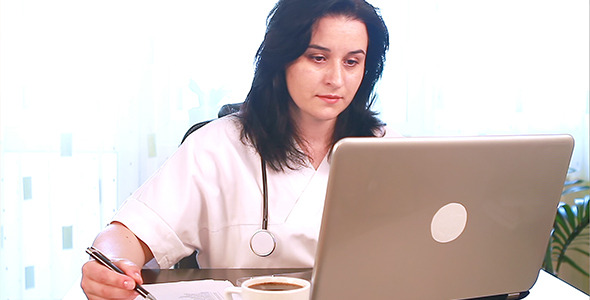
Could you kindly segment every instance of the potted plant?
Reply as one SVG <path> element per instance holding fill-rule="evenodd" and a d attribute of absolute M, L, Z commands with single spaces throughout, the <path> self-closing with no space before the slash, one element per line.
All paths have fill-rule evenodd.
<path fill-rule="evenodd" d="M 590 196 L 588 192 L 590 188 L 587 183 L 580 180 L 570 182 L 566 182 L 564 190 L 562 194 L 562 201 L 557 211 L 553 230 L 551 234 L 543 265 L 543 269 L 552 274 L 568 281 L 588 293 L 588 289 L 589 267 L 587 263 L 589 256 L 590 245 L 589 232 L 589 206 Z M 567 270 L 560 268 L 564 265 L 568 265 Z"/>

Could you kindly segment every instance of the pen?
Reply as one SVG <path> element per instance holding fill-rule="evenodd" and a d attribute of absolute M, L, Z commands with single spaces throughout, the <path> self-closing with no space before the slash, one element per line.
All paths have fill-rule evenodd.
<path fill-rule="evenodd" d="M 112 270 L 121 274 L 126 274 L 122 270 L 115 265 L 103 254 L 97 249 L 91 246 L 86 249 L 86 252 L 93 258 L 106 267 Z M 144 288 L 140 285 L 136 283 L 135 289 L 140 295 L 147 299 L 152 300 L 158 300 Z"/>

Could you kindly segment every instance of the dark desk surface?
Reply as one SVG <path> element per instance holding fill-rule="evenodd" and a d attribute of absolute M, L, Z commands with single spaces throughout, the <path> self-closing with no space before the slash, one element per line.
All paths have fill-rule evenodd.
<path fill-rule="evenodd" d="M 238 281 L 254 276 L 271 275 L 287 275 L 300 278 L 311 279 L 311 268 L 305 269 L 168 269 L 162 270 L 144 269 L 142 272 L 145 284 L 172 282 L 205 279 L 227 280 L 231 281 L 235 286 Z M 565 282 L 553 276 L 542 270 L 536 283 L 531 290 L 531 294 L 525 298 L 526 300 L 547 299 L 589 300 L 588 296 Z M 63 299 L 70 300 L 67 297 Z"/>
<path fill-rule="evenodd" d="M 283 274 L 295 277 L 304 278 L 310 281 L 311 277 L 311 268 L 296 269 L 294 269 L 166 269 L 162 270 L 150 269 L 145 269 L 141 271 L 146 284 L 193 280 L 204 279 L 229 280 L 235 285 L 238 279 L 256 276 L 271 275 L 279 275 Z"/>

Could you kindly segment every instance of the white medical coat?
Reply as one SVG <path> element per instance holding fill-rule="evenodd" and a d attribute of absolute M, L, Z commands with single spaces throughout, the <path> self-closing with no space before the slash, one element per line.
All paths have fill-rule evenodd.
<path fill-rule="evenodd" d="M 249 243 L 251 236 L 262 227 L 262 181 L 260 156 L 251 145 L 244 145 L 240 138 L 241 125 L 235 116 L 229 116 L 213 121 L 190 135 L 179 148 L 161 167 L 158 171 L 127 199 L 113 219 L 124 224 L 150 248 L 160 268 L 168 268 L 198 248 L 198 258 L 201 268 L 283 268 L 312 267 L 318 238 L 329 171 L 329 162 L 325 157 L 316 171 L 311 164 L 296 170 L 287 170 L 283 172 L 276 172 L 268 168 L 268 229 L 277 238 L 276 250 L 269 257 L 259 257 L 251 251 Z"/>

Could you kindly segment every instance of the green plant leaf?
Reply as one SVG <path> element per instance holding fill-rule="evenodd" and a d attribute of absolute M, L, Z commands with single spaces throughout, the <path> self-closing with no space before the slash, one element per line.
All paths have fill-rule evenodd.
<path fill-rule="evenodd" d="M 542 268 L 548 272 L 552 274 L 554 274 L 553 263 L 552 255 L 551 242 L 548 244 L 548 248 L 546 252 Z"/>
<path fill-rule="evenodd" d="M 562 194 L 562 195 L 571 194 L 569 193 L 574 193 L 590 189 L 590 186 L 575 186 L 568 188 L 563 191 Z M 575 182 L 578 183 L 580 182 Z"/>
<path fill-rule="evenodd" d="M 567 235 L 561 230 L 556 229 L 553 234 L 553 242 L 558 244 L 562 246 L 566 244 L 565 243 L 567 240 Z"/>
<path fill-rule="evenodd" d="M 566 222 L 567 216 L 565 212 L 562 215 L 562 211 L 565 211 L 565 205 L 561 207 L 560 207 L 558 211 L 558 213 L 555 220 L 556 224 L 554 229 L 559 233 L 563 233 L 563 234 L 568 236 L 572 233 L 569 227 Z"/>
<path fill-rule="evenodd" d="M 590 196 L 586 196 L 585 198 L 576 200 L 574 205 L 563 204 L 557 210 L 553 229 L 547 251 L 544 263 L 547 269 L 552 270 L 554 274 L 558 274 L 560 268 L 563 263 L 568 264 L 581 273 L 588 276 L 589 271 L 581 267 L 568 256 L 565 252 L 569 249 L 574 252 L 580 253 L 586 256 L 590 256 L 587 245 L 588 240 L 590 235 L 587 229 L 589 225 L 589 218 L 588 205 Z M 553 260 L 550 264 L 548 261 L 548 256 Z M 554 260 L 555 266 L 552 265 Z"/>
<path fill-rule="evenodd" d="M 580 244 L 580 245 L 584 244 L 588 244 L 589 237 L 586 235 L 579 234 L 577 237 L 571 244 L 574 245 Z"/>
<path fill-rule="evenodd" d="M 589 276 L 589 273 L 585 270 L 582 268 L 576 263 L 567 256 L 563 256 L 562 258 L 564 262 L 571 266 L 575 269 L 580 272 L 586 276 Z"/>
<path fill-rule="evenodd" d="M 566 220 L 572 231 L 573 233 L 576 229 L 577 225 L 577 218 L 576 216 L 577 212 L 574 212 L 575 209 L 567 204 L 563 206 L 566 216 Z"/>
<path fill-rule="evenodd" d="M 590 254 L 588 250 L 586 249 L 584 249 L 576 247 L 573 247 L 569 248 L 569 249 L 583 254 L 587 256 L 590 256 Z"/>

